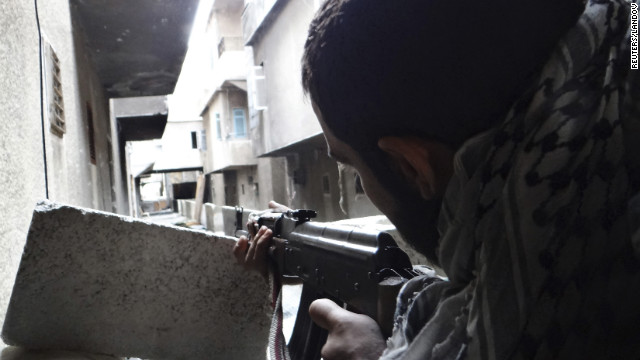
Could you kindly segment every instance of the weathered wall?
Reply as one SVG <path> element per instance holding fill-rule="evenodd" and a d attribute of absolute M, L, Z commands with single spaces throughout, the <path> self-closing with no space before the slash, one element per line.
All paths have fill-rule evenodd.
<path fill-rule="evenodd" d="M 259 196 L 257 209 L 261 209 L 265 208 L 270 200 L 274 200 L 279 203 L 283 204 L 287 204 L 286 181 L 286 167 L 284 158 L 259 158 L 257 168 L 259 188 Z"/>
<path fill-rule="evenodd" d="M 356 181 L 357 172 L 351 166 L 338 166 L 340 174 L 339 184 L 341 193 L 341 209 L 346 213 L 348 218 L 353 218 L 364 217 L 382 214 L 375 206 L 364 192 L 361 186 L 357 190 Z"/>
<path fill-rule="evenodd" d="M 233 117 L 233 108 L 242 108 L 245 112 L 245 116 L 248 114 L 246 92 L 240 90 L 228 89 L 218 91 L 209 104 L 207 109 L 203 114 L 203 126 L 206 130 L 207 138 L 207 151 L 202 154 L 204 171 L 206 173 L 223 169 L 229 166 L 233 166 L 256 165 L 256 160 L 251 149 L 251 144 L 247 136 L 236 139 Z M 216 124 L 216 114 L 219 114 L 220 120 L 220 129 Z M 245 131 L 248 131 L 248 125 L 245 120 Z"/>
<path fill-rule="evenodd" d="M 248 117 L 246 92 L 232 89 L 219 91 L 211 100 L 207 109 L 203 114 L 203 123 L 207 136 L 207 151 L 202 153 L 204 170 L 209 178 L 209 190 L 212 197 L 211 202 L 217 205 L 227 205 L 234 206 L 238 204 L 226 204 L 225 199 L 225 187 L 231 184 L 225 184 L 223 174 L 212 174 L 211 172 L 230 167 L 236 168 L 236 191 L 238 195 L 238 202 L 241 206 L 260 209 L 266 208 L 268 201 L 273 200 L 285 203 L 285 181 L 284 160 L 276 158 L 256 158 L 253 154 L 249 138 L 234 139 L 234 127 L 232 113 L 232 109 L 237 107 L 245 109 L 245 113 Z M 221 123 L 219 135 L 216 123 L 216 113 L 220 114 Z"/>
<path fill-rule="evenodd" d="M 211 202 L 217 206 L 221 206 L 225 205 L 224 180 L 223 174 L 219 173 L 215 173 L 213 174 L 208 174 L 205 176 L 209 177 L 209 189 L 211 196 Z"/>
<path fill-rule="evenodd" d="M 45 197 L 44 164 L 42 146 L 42 131 L 40 121 L 38 38 L 33 2 L 23 1 L 2 1 L 0 5 L 0 72 L 0 92 L 0 182 L 2 189 L 0 197 L 0 245 L 3 255 L 0 261 L 0 321 L 3 320 L 23 247 L 33 208 L 37 200 Z"/>
<path fill-rule="evenodd" d="M 143 116 L 147 115 L 149 116 L 159 114 L 168 114 L 167 103 L 168 101 L 167 96 L 143 96 L 141 97 L 119 98 L 112 100 L 114 109 L 113 112 L 116 117 L 120 117 Z"/>
<path fill-rule="evenodd" d="M 208 133 L 210 142 L 225 140 L 229 137 L 233 137 L 234 129 L 232 115 L 232 108 L 242 108 L 247 110 L 247 105 L 246 92 L 240 90 L 228 89 L 220 89 L 212 99 L 207 110 L 203 115 L 204 118 L 210 127 L 210 133 Z M 216 128 L 215 117 L 216 113 L 220 115 L 221 123 L 221 132 L 219 135 Z"/>
<path fill-rule="evenodd" d="M 0 265 L 0 322 L 3 319 L 24 244 L 33 208 L 38 200 L 46 197 L 41 117 L 39 50 L 39 40 L 34 1 L 1 1 L 0 6 L 0 37 L 0 93 L 0 182 L 3 188 L 0 192 L 0 243 L 3 255 Z M 47 117 L 44 130 L 50 199 L 83 206 L 110 210 L 110 190 L 106 149 L 107 120 L 106 103 L 92 70 L 81 48 L 75 46 L 74 42 L 82 43 L 81 39 L 73 37 L 68 2 L 64 0 L 38 1 L 41 27 L 57 53 L 60 60 L 63 92 L 66 115 L 67 132 L 62 139 L 50 132 Z M 90 164 L 86 108 L 87 102 L 92 107 L 96 140 L 96 165 Z"/>
<path fill-rule="evenodd" d="M 271 15 L 272 22 L 263 26 L 263 31 L 254 38 L 253 47 L 253 64 L 263 64 L 267 104 L 267 108 L 263 110 L 258 123 L 251 131 L 254 152 L 261 155 L 298 143 L 297 149 L 289 151 L 287 162 L 288 179 L 283 184 L 287 192 L 287 204 L 292 207 L 301 208 L 314 208 L 318 210 L 320 219 L 326 221 L 342 219 L 346 217 L 358 217 L 381 214 L 365 195 L 355 193 L 354 171 L 340 179 L 336 162 L 327 157 L 326 148 L 318 147 L 309 139 L 321 133 L 321 129 L 308 99 L 304 96 L 301 84 L 301 59 L 309 25 L 317 6 L 314 1 L 282 1 L 276 13 Z M 323 176 L 328 176 L 329 184 L 328 194 L 323 189 Z M 341 195 L 341 185 L 344 213 L 340 207 Z M 299 176 L 305 177 L 303 183 L 299 183 Z"/>
<path fill-rule="evenodd" d="M 237 183 L 238 205 L 248 208 L 255 209 L 259 208 L 255 194 L 254 188 L 256 183 L 254 179 L 256 174 L 256 167 L 253 166 L 249 167 L 245 167 L 237 170 Z M 237 205 L 235 204 L 227 204 L 230 205 Z"/>
<path fill-rule="evenodd" d="M 275 20 L 264 32 L 253 46 L 254 64 L 263 64 L 267 93 L 267 108 L 263 113 L 261 128 L 261 134 L 252 134 L 252 138 L 262 142 L 259 146 L 253 148 L 258 151 L 258 155 L 264 154 L 320 133 L 321 129 L 315 117 L 310 103 L 303 94 L 301 83 L 301 58 L 309 24 L 314 14 L 314 6 L 304 1 L 295 1 L 287 1 Z"/>
<path fill-rule="evenodd" d="M 256 166 L 245 167 L 232 171 L 236 171 L 236 189 L 238 196 L 238 204 L 227 204 L 225 200 L 225 185 L 231 184 L 225 184 L 224 175 L 221 173 L 211 173 L 206 175 L 208 179 L 208 190 L 211 197 L 209 201 L 217 206 L 222 206 L 227 205 L 231 206 L 240 205 L 247 208 L 258 209 L 265 209 L 269 201 L 274 200 L 280 203 L 284 204 L 288 203 L 286 192 L 286 175 L 285 162 L 283 158 L 258 158 Z M 244 184 L 244 194 L 242 187 Z"/>
<path fill-rule="evenodd" d="M 268 302 L 268 285 L 260 275 L 241 271 L 230 254 L 236 239 L 170 226 L 164 226 L 102 212 L 44 202 L 36 210 L 28 239 L 2 336 L 9 344 L 44 349 L 84 350 L 97 353 L 148 359 L 264 359 L 270 318 Z"/>
<path fill-rule="evenodd" d="M 66 132 L 62 138 L 46 130 L 46 146 L 49 175 L 49 184 L 50 198 L 58 201 L 81 206 L 103 209 L 105 205 L 101 194 L 102 185 L 100 181 L 109 181 L 109 176 L 104 176 L 105 167 L 108 161 L 106 157 L 106 141 L 102 141 L 108 133 L 108 116 L 106 112 L 106 100 L 101 88 L 97 83 L 97 78 L 85 56 L 83 47 L 75 47 L 68 2 L 64 0 L 38 2 L 41 24 L 43 31 L 58 55 L 60 61 L 65 110 Z M 101 153 L 96 160 L 97 165 L 92 165 L 89 154 L 89 130 L 87 120 L 87 102 L 92 106 L 96 141 L 96 154 Z M 79 44 L 83 43 L 80 32 L 75 32 Z"/>
<path fill-rule="evenodd" d="M 312 148 L 287 157 L 287 174 L 289 179 L 288 190 L 289 206 L 293 208 L 312 209 L 318 212 L 318 221 L 331 221 L 343 219 L 347 216 L 340 210 L 340 189 L 338 185 L 338 168 L 334 160 L 327 157 L 325 148 Z M 328 178 L 328 186 L 324 182 L 323 177 Z"/>
<path fill-rule="evenodd" d="M 80 168 L 89 169 L 90 175 L 86 178 L 91 181 L 86 185 L 91 187 L 91 208 L 111 211 L 115 211 L 115 198 L 112 194 L 112 184 L 114 180 L 113 167 L 111 166 L 113 142 L 110 137 L 111 129 L 108 101 L 98 78 L 93 63 L 84 49 L 83 30 L 74 23 L 74 30 L 73 34 L 77 74 L 77 87 L 74 94 L 72 106 L 76 113 L 76 118 L 84 121 L 77 121 L 76 126 L 78 136 L 76 144 L 80 147 L 84 147 L 84 151 L 78 154 L 77 160 L 80 164 Z M 95 164 L 92 164 L 89 158 L 89 125 L 93 126 L 95 146 Z M 89 108 L 93 117 L 92 124 L 87 120 Z M 84 206 L 88 206 L 87 201 L 83 200 Z M 74 151 L 67 146 L 67 151 Z M 69 201 L 69 203 L 75 204 L 75 202 Z M 73 189 L 78 185 L 74 184 Z"/>
<path fill-rule="evenodd" d="M 215 18 L 215 22 L 211 22 L 211 25 L 216 25 L 216 30 L 218 38 L 225 36 L 236 36 L 240 37 L 243 36 L 241 18 L 244 7 L 244 2 L 239 0 L 224 3 L 224 6 L 220 6 L 219 1 L 214 3 Z"/>

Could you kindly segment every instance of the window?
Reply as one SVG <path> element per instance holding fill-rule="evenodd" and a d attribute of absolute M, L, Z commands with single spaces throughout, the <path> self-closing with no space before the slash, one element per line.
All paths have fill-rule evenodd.
<path fill-rule="evenodd" d="M 191 131 L 191 148 L 194 149 L 199 149 L 203 151 L 206 151 L 207 147 L 206 146 L 206 130 L 202 130 L 198 131 Z"/>
<path fill-rule="evenodd" d="M 191 131 L 191 145 L 192 149 L 196 149 L 198 148 L 197 133 L 196 131 Z"/>
<path fill-rule="evenodd" d="M 364 190 L 362 185 L 360 176 L 356 173 L 355 176 L 355 193 L 358 194 L 364 194 Z"/>
<path fill-rule="evenodd" d="M 246 119 L 245 112 L 243 108 L 234 108 L 233 111 L 234 133 L 236 138 L 244 138 L 247 136 L 246 131 Z"/>
<path fill-rule="evenodd" d="M 87 102 L 86 106 L 87 114 L 87 121 L 89 141 L 89 149 L 90 161 L 94 166 L 96 163 L 96 155 L 95 136 L 95 132 L 93 122 L 93 114 L 91 106 Z"/>
<path fill-rule="evenodd" d="M 323 193 L 326 194 L 330 194 L 331 192 L 329 175 L 328 174 L 324 174 L 322 178 L 322 185 Z"/>
<path fill-rule="evenodd" d="M 217 139 L 220 140 L 222 139 L 221 122 L 220 113 L 215 113 L 216 130 L 217 134 Z"/>
<path fill-rule="evenodd" d="M 51 132 L 61 137 L 66 131 L 65 115 L 62 89 L 60 60 L 50 43 L 43 38 L 43 43 L 45 55 L 44 60 L 45 65 L 44 74 L 47 92 L 46 92 L 50 125 Z"/>

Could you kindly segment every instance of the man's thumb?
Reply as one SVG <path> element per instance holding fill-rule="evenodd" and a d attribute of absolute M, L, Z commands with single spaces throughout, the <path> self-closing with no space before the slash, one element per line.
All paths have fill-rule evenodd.
<path fill-rule="evenodd" d="M 328 299 L 318 299 L 311 303 L 309 310 L 309 314 L 312 320 L 319 326 L 329 331 L 347 314 L 349 314 L 349 312 L 336 304 L 336 303 Z"/>

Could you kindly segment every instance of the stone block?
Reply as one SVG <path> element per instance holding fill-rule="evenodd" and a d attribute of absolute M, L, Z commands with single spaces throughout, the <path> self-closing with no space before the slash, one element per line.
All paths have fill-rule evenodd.
<path fill-rule="evenodd" d="M 185 215 L 186 217 L 191 220 L 196 220 L 195 215 L 196 211 L 195 210 L 196 204 L 195 200 L 185 200 L 185 208 L 186 206 Z"/>
<path fill-rule="evenodd" d="M 177 201 L 176 199 L 177 209 L 177 213 L 183 216 L 184 216 L 184 205 L 183 200 L 178 199 Z"/>
<path fill-rule="evenodd" d="M 154 224 L 126 217 L 47 202 L 36 206 L 1 336 L 7 344 L 36 349 L 56 349 L 152 359 L 264 359 L 270 321 L 267 284 L 259 275 L 246 273 L 239 268 L 230 253 L 235 239 L 182 228 Z"/>
<path fill-rule="evenodd" d="M 223 218 L 222 207 L 220 206 L 216 206 L 213 213 L 213 231 L 216 232 L 220 233 L 224 233 L 224 222 Z"/>
<path fill-rule="evenodd" d="M 215 228 L 215 222 L 216 212 L 220 212 L 221 211 L 216 211 L 217 209 L 216 205 L 211 203 L 204 203 L 203 206 L 203 214 L 204 220 L 203 224 L 206 228 L 208 230 L 212 231 L 216 231 Z"/>

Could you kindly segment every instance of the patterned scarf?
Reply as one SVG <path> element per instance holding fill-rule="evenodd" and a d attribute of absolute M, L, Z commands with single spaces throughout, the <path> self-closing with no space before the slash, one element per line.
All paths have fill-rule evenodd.
<path fill-rule="evenodd" d="M 640 71 L 630 69 L 630 4 L 623 0 L 591 0 L 574 28 L 565 35 L 540 73 L 537 83 L 522 95 L 499 127 L 469 140 L 456 155 L 454 176 L 446 194 L 441 217 L 440 261 L 450 281 L 422 277 L 409 281 L 399 296 L 396 327 L 382 359 L 551 359 L 640 359 L 640 145 Z"/>

